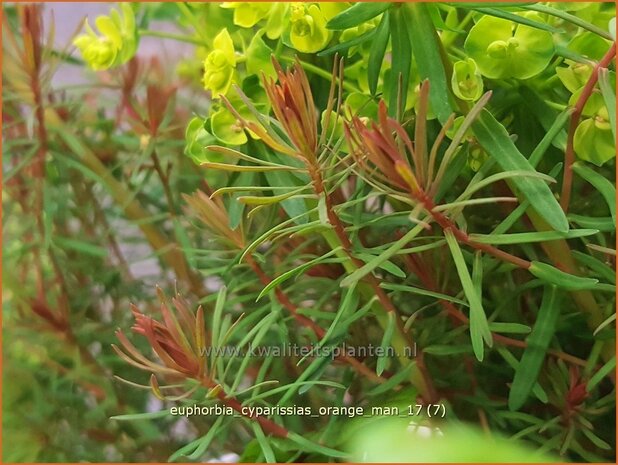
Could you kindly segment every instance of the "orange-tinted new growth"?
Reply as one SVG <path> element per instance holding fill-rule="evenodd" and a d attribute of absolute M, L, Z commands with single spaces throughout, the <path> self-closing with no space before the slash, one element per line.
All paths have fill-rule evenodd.
<path fill-rule="evenodd" d="M 398 189 L 408 190 L 415 196 L 418 191 L 418 182 L 407 159 L 402 153 L 402 145 L 408 150 L 412 157 L 414 153 L 412 142 L 401 125 L 395 120 L 389 117 L 387 107 L 383 100 L 379 102 L 379 123 L 373 122 L 369 128 L 358 116 L 354 116 L 351 121 L 345 124 L 345 134 L 352 154 L 360 166 L 368 168 L 367 159 L 381 172 L 383 180 Z"/>
<path fill-rule="evenodd" d="M 281 123 L 292 143 L 300 155 L 310 161 L 315 157 L 318 141 L 316 111 L 312 94 L 306 74 L 297 61 L 291 69 L 284 71 L 273 56 L 272 62 L 277 72 L 278 82 L 271 78 L 263 77 L 263 83 L 268 97 L 277 120 Z"/>
<path fill-rule="evenodd" d="M 203 311 L 200 306 L 195 314 L 189 311 L 188 307 L 180 297 L 173 298 L 172 302 L 178 314 L 178 318 L 172 311 L 167 301 L 160 292 L 161 302 L 162 323 L 142 313 L 133 305 L 131 309 L 135 318 L 132 330 L 146 338 L 161 363 L 153 362 L 140 353 L 121 331 L 115 332 L 125 352 L 113 345 L 116 352 L 127 362 L 137 367 L 155 374 L 168 375 L 177 375 L 190 378 L 199 379 L 204 375 L 205 365 L 205 352 L 206 336 L 204 322 Z"/>

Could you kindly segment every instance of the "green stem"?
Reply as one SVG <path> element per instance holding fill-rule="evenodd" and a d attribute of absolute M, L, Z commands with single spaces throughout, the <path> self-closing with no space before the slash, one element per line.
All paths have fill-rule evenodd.
<path fill-rule="evenodd" d="M 182 42 L 189 43 L 201 46 L 205 46 L 206 44 L 204 41 L 188 35 L 178 34 L 161 31 L 147 30 L 143 29 L 139 31 L 139 36 L 148 36 L 161 38 L 174 40 Z"/>

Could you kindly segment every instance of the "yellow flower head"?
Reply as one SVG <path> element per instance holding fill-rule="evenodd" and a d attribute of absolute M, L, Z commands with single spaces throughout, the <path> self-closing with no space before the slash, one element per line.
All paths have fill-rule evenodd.
<path fill-rule="evenodd" d="M 223 2 L 221 5 L 222 8 L 233 9 L 234 13 L 233 21 L 235 25 L 245 28 L 249 28 L 254 26 L 260 21 L 268 16 L 268 14 L 271 9 L 273 4 L 269 2 Z"/>
<path fill-rule="evenodd" d="M 226 28 L 224 28 L 215 38 L 213 42 L 214 50 L 208 54 L 204 62 L 204 76 L 203 80 L 204 88 L 211 91 L 213 98 L 217 98 L 221 95 L 225 95 L 233 82 L 236 64 L 236 61 L 233 42 Z"/>
<path fill-rule="evenodd" d="M 290 7 L 290 22 L 291 26 L 290 33 L 290 41 L 294 48 L 299 51 L 305 53 L 312 53 L 320 51 L 325 47 L 332 37 L 332 32 L 326 28 L 326 19 L 324 14 L 318 5 L 314 4 L 307 6 L 303 3 L 293 3 Z"/>
<path fill-rule="evenodd" d="M 103 70 L 124 64 L 132 58 L 137 50 L 138 38 L 134 14 L 130 5 L 121 3 L 122 16 L 118 11 L 113 9 L 108 16 L 100 16 L 96 18 L 95 23 L 100 35 L 95 32 L 86 19 L 85 25 L 86 33 L 78 36 L 73 43 L 80 51 L 88 66 L 94 70 Z"/>

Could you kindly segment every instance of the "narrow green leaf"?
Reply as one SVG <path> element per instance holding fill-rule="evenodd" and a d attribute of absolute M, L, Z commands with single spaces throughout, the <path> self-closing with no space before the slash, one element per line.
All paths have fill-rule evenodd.
<path fill-rule="evenodd" d="M 472 9 L 481 13 L 511 21 L 520 24 L 542 30 L 554 33 L 560 33 L 565 31 L 551 26 L 545 23 L 533 20 L 524 16 L 518 15 L 500 8 L 474 8 Z"/>
<path fill-rule="evenodd" d="M 279 285 L 283 282 L 293 277 L 302 273 L 313 266 L 322 262 L 327 258 L 337 253 L 342 248 L 338 247 L 340 248 L 333 249 L 327 253 L 310 261 L 285 272 L 276 278 L 271 281 L 260 293 L 256 299 L 258 301 L 271 290 Z"/>
<path fill-rule="evenodd" d="M 598 280 L 596 279 L 581 277 L 566 273 L 548 264 L 536 261 L 533 261 L 529 269 L 530 273 L 546 282 L 568 290 L 577 290 L 594 289 L 598 282 Z"/>
<path fill-rule="evenodd" d="M 377 16 L 391 7 L 391 3 L 361 2 L 355 4 L 338 14 L 329 21 L 326 26 L 328 29 L 341 30 L 354 27 L 371 19 Z"/>
<path fill-rule="evenodd" d="M 239 202 L 250 205 L 270 205 L 278 203 L 286 199 L 293 197 L 301 198 L 302 197 L 298 194 L 305 189 L 303 188 L 298 189 L 298 190 L 283 194 L 272 196 L 238 196 L 237 199 Z"/>
<path fill-rule="evenodd" d="M 573 171 L 597 189 L 603 197 L 609 208 L 611 216 L 614 222 L 616 221 L 616 189 L 612 182 L 603 176 L 581 162 L 577 162 L 573 164 Z"/>
<path fill-rule="evenodd" d="M 389 112 L 391 117 L 397 117 L 399 107 L 405 110 L 411 67 L 412 51 L 408 32 L 415 28 L 408 28 L 408 24 L 404 16 L 404 9 L 400 7 L 394 10 L 390 20 L 391 32 L 392 60 L 391 58 Z"/>
<path fill-rule="evenodd" d="M 528 160 L 535 169 L 538 164 L 542 159 L 545 153 L 554 140 L 559 134 L 564 133 L 564 127 L 572 113 L 572 109 L 567 109 L 558 115 L 552 125 L 546 132 L 542 139 L 533 151 Z"/>
<path fill-rule="evenodd" d="M 470 238 L 474 241 L 479 243 L 499 245 L 510 244 L 517 244 L 539 242 L 568 239 L 590 236 L 598 233 L 599 231 L 595 229 L 575 229 L 564 233 L 556 231 L 547 231 L 523 233 L 479 235 L 481 234 L 470 234 Z"/>
<path fill-rule="evenodd" d="M 596 446 L 602 449 L 607 450 L 611 450 L 612 448 L 609 444 L 600 438 L 590 430 L 584 427 L 582 430 L 583 434 Z"/>
<path fill-rule="evenodd" d="M 300 449 L 305 451 L 312 452 L 324 455 L 328 457 L 339 458 L 347 458 L 348 454 L 342 452 L 313 442 L 293 432 L 289 432 L 288 439 L 298 445 Z"/>
<path fill-rule="evenodd" d="M 380 346 L 381 348 L 381 353 L 377 361 L 376 372 L 378 376 L 381 376 L 384 370 L 389 359 L 387 355 L 389 351 L 388 350 L 391 344 L 392 339 L 396 325 L 396 321 L 397 315 L 393 312 L 388 312 L 388 321 L 383 336 Z"/>
<path fill-rule="evenodd" d="M 225 418 L 224 416 L 220 416 L 215 422 L 205 435 L 201 438 L 198 446 L 193 453 L 192 453 L 186 457 L 193 460 L 199 459 L 206 452 L 208 448 L 218 431 L 221 424 Z"/>
<path fill-rule="evenodd" d="M 339 322 L 341 319 L 349 314 L 361 313 L 363 311 L 356 312 L 359 303 L 360 297 L 358 292 L 356 292 L 356 286 L 352 285 L 351 287 L 347 288 L 335 317 L 323 337 L 319 344 L 319 348 L 330 341 L 330 340 L 340 327 Z M 347 329 L 348 325 L 345 320 L 341 325 L 342 329 Z"/>
<path fill-rule="evenodd" d="M 400 278 L 405 278 L 407 275 L 403 270 L 392 262 L 388 260 L 379 265 L 379 267 L 388 272 Z M 369 262 L 375 258 L 375 256 L 370 254 L 364 253 L 355 253 L 356 256 L 365 262 Z"/>
<path fill-rule="evenodd" d="M 601 232 L 614 232 L 616 229 L 616 224 L 614 219 L 610 216 L 606 217 L 592 217 L 570 213 L 566 216 L 570 222 L 575 224 L 584 228 L 595 229 L 599 230 Z"/>
<path fill-rule="evenodd" d="M 468 198 L 473 194 L 485 187 L 495 182 L 506 179 L 511 179 L 517 177 L 539 178 L 547 182 L 553 183 L 557 181 L 550 176 L 535 171 L 523 170 L 516 170 L 512 171 L 505 171 L 491 175 L 477 182 L 471 183 L 458 198 L 458 200 L 462 200 Z"/>
<path fill-rule="evenodd" d="M 482 362 L 484 354 L 483 340 L 485 340 L 490 347 L 492 344 L 492 338 L 485 312 L 482 306 L 481 300 L 470 275 L 461 250 L 458 243 L 451 230 L 448 228 L 445 232 L 445 237 L 450 250 L 465 294 L 470 306 L 470 331 L 473 350 L 477 359 Z"/>
<path fill-rule="evenodd" d="M 468 306 L 468 303 L 462 300 L 448 295 L 419 288 L 411 286 L 392 283 L 383 283 L 379 286 L 385 289 L 404 292 L 408 292 L 414 294 L 422 295 L 430 297 L 434 297 L 438 299 L 452 302 L 464 306 Z"/>
<path fill-rule="evenodd" d="M 164 410 L 162 411 L 153 412 L 149 412 L 134 414 L 127 414 L 114 416 L 110 417 L 111 420 L 122 421 L 148 420 L 169 416 L 169 410 Z"/>
<path fill-rule="evenodd" d="M 546 286 L 544 291 L 543 298 L 536 320 L 531 333 L 527 340 L 527 346 L 517 367 L 512 385 L 509 393 L 508 404 L 510 410 L 515 411 L 523 406 L 531 391 L 536 381 L 555 330 L 560 312 L 560 299 L 561 295 L 556 286 Z"/>
<path fill-rule="evenodd" d="M 212 344 L 214 347 L 218 347 L 218 345 L 220 334 L 221 324 L 224 304 L 226 299 L 227 290 L 225 286 L 222 286 L 218 292 L 212 319 Z"/>
<path fill-rule="evenodd" d="M 567 137 L 567 131 L 563 128 L 564 124 L 559 128 L 555 128 L 558 118 L 565 118 L 565 113 L 569 115 L 572 114 L 573 109 L 569 108 L 560 113 L 548 105 L 544 99 L 535 91 L 529 87 L 524 86 L 520 88 L 520 93 L 526 107 L 530 112 L 541 124 L 547 132 L 546 136 L 554 127 L 556 130 L 550 142 L 553 146 L 563 151 L 566 149 Z M 530 161 L 534 167 L 540 161 L 540 157 Z"/>
<path fill-rule="evenodd" d="M 554 8 L 548 5 L 541 4 L 536 2 L 530 5 L 527 5 L 521 8 L 527 10 L 531 10 L 555 16 L 598 35 L 608 40 L 612 41 L 613 37 L 606 31 L 592 24 L 587 21 L 565 11 Z"/>
<path fill-rule="evenodd" d="M 258 166 L 236 165 L 227 164 L 223 163 L 209 162 L 204 162 L 200 165 L 210 168 L 223 171 L 242 172 L 255 172 L 278 171 L 303 171 L 300 169 L 282 165 L 274 166 Z"/>
<path fill-rule="evenodd" d="M 368 84 L 371 95 L 376 95 L 379 77 L 390 36 L 390 13 L 386 10 L 377 28 L 376 33 L 369 52 L 368 65 Z"/>
<path fill-rule="evenodd" d="M 401 7 L 410 13 L 410 20 L 403 26 L 409 29 L 413 52 L 421 80 L 428 79 L 430 83 L 429 96 L 431 108 L 443 125 L 448 119 L 452 111 L 449 99 L 451 89 L 446 74 L 441 55 L 439 38 L 436 31 L 425 3 L 408 3 Z M 393 34 L 393 48 L 396 39 Z"/>
<path fill-rule="evenodd" d="M 296 178 L 295 173 L 280 171 L 272 171 L 264 173 L 269 185 L 275 187 L 280 188 L 284 187 L 289 188 L 296 188 L 300 183 L 300 187 L 306 188 L 307 184 Z M 295 218 L 294 222 L 297 224 L 306 224 L 308 220 L 304 215 L 307 213 L 307 208 L 305 200 L 302 198 L 291 198 L 282 200 L 281 205 L 284 210 L 290 218 Z"/>
<path fill-rule="evenodd" d="M 257 394 L 249 399 L 252 402 L 269 397 L 273 395 L 290 389 L 290 387 L 297 387 L 300 385 L 319 385 L 339 389 L 345 390 L 346 386 L 342 385 L 342 384 L 329 381 L 301 381 L 303 382 L 295 381 L 297 382 L 283 386 L 278 387 L 262 393 Z"/>
<path fill-rule="evenodd" d="M 374 37 L 377 31 L 376 28 L 367 31 L 359 36 L 355 37 L 352 39 L 335 45 L 318 53 L 317 52 L 317 56 L 326 56 L 331 55 L 335 53 L 345 51 L 350 48 L 354 46 L 360 45 L 366 42 Z"/>
<path fill-rule="evenodd" d="M 271 446 L 263 431 L 258 423 L 252 422 L 251 426 L 253 430 L 257 441 L 261 449 L 265 459 L 267 463 L 277 463 L 276 458 Z"/>
<path fill-rule="evenodd" d="M 501 333 L 522 334 L 526 334 L 530 333 L 531 329 L 529 326 L 517 323 L 499 322 L 493 322 L 489 323 L 489 327 L 492 332 Z"/>
<path fill-rule="evenodd" d="M 372 389 L 367 392 L 367 396 L 374 396 L 388 392 L 408 378 L 410 372 L 414 366 L 415 362 L 413 362 L 401 368 L 400 371 L 391 377 L 385 382 Z"/>
<path fill-rule="evenodd" d="M 211 151 L 218 153 L 251 162 L 258 165 L 274 167 L 280 167 L 285 165 L 278 164 L 263 159 L 250 156 L 239 151 L 228 147 L 214 145 L 210 145 L 205 148 Z"/>
<path fill-rule="evenodd" d="M 247 246 L 239 258 L 239 261 L 242 261 L 246 255 L 251 253 L 261 244 L 266 241 L 276 233 L 282 230 L 287 226 L 296 221 L 300 221 L 300 219 L 306 216 L 310 211 L 307 211 L 280 223 L 274 226 L 255 239 L 252 243 Z M 291 229 L 295 228 L 302 229 L 319 223 L 317 221 L 310 223 L 293 226 Z"/>
<path fill-rule="evenodd" d="M 398 251 L 406 246 L 408 242 L 414 238 L 424 230 L 423 225 L 418 225 L 407 233 L 401 238 L 394 243 L 386 250 L 369 262 L 349 275 L 341 281 L 341 287 L 348 287 L 353 283 L 360 280 L 390 258 L 397 254 Z"/>
<path fill-rule="evenodd" d="M 433 355 L 440 356 L 461 355 L 459 354 L 469 353 L 470 347 L 468 344 L 462 345 L 456 345 L 450 344 L 446 345 L 440 344 L 435 344 L 423 348 L 423 353 Z"/>
<path fill-rule="evenodd" d="M 510 351 L 505 347 L 498 347 L 497 349 L 500 354 L 515 371 L 520 363 Z M 546 393 L 539 383 L 536 381 L 532 389 L 532 393 L 543 403 L 546 404 L 548 401 L 548 397 Z M 516 412 L 505 411 L 504 414 L 507 415 L 523 415 Z"/>
<path fill-rule="evenodd" d="M 607 362 L 591 377 L 586 386 L 586 391 L 591 392 L 602 380 L 604 378 L 614 371 L 616 367 L 616 357 L 614 356 Z"/>
<path fill-rule="evenodd" d="M 614 269 L 613 269 L 604 262 L 588 254 L 575 250 L 573 250 L 572 253 L 574 258 L 578 261 L 586 266 L 592 271 L 609 282 L 615 284 L 616 280 L 616 273 Z"/>
<path fill-rule="evenodd" d="M 100 257 L 106 257 L 109 253 L 107 249 L 103 247 L 87 242 L 72 238 L 61 237 L 59 236 L 53 236 L 52 241 L 56 245 L 64 249 L 69 249 L 81 253 L 88 255 Z"/>
<path fill-rule="evenodd" d="M 483 110 L 476 121 L 472 122 L 472 128 L 479 142 L 504 170 L 524 170 L 535 172 L 531 164 L 519 151 L 509 136 L 506 130 L 487 110 Z M 569 228 L 567 218 L 552 192 L 543 180 L 535 178 L 519 177 L 512 179 L 513 183 L 530 202 L 532 207 L 537 211 L 554 230 L 562 232 L 567 232 Z"/>
<path fill-rule="evenodd" d="M 594 330 L 593 335 L 593 336 L 597 336 L 596 335 L 610 324 L 615 321 L 616 321 L 616 313 L 614 313 L 607 318 Z"/>
<path fill-rule="evenodd" d="M 319 220 L 322 225 L 326 225 L 330 224 L 328 217 L 328 212 L 326 202 L 326 197 L 323 193 L 318 200 L 318 214 Z"/>
<path fill-rule="evenodd" d="M 474 256 L 473 264 L 472 279 L 474 287 L 480 300 L 482 301 L 483 289 L 482 282 L 483 284 L 483 259 L 481 251 L 475 251 Z"/>

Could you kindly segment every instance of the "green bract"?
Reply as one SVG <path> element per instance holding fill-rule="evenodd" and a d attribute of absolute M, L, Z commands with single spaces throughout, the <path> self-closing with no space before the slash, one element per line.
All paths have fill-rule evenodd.
<path fill-rule="evenodd" d="M 221 8 L 229 8 L 234 10 L 233 20 L 235 25 L 246 28 L 254 26 L 261 20 L 267 17 L 273 4 L 268 2 L 225 2 L 221 4 Z"/>
<path fill-rule="evenodd" d="M 532 27 L 515 23 L 511 21 L 486 15 L 481 18 L 472 28 L 464 44 L 465 49 L 469 56 L 475 60 L 482 75 L 494 79 L 514 78 L 521 79 L 528 79 L 542 72 L 548 65 L 553 55 L 554 49 L 552 34 Z M 540 15 L 533 13 L 527 13 L 526 17 L 539 21 Z"/>
<path fill-rule="evenodd" d="M 135 54 L 138 43 L 138 38 L 133 10 L 129 4 L 121 3 L 122 16 L 117 10 L 112 9 L 109 16 L 98 16 L 94 22 L 101 35 L 97 35 L 86 19 L 85 26 L 87 33 L 79 35 L 73 42 L 80 51 L 88 66 L 94 70 L 103 70 L 123 64 L 130 60 Z"/>
<path fill-rule="evenodd" d="M 201 117 L 193 117 L 187 126 L 185 133 L 185 154 L 191 158 L 197 165 L 206 162 L 223 162 L 223 157 L 221 154 L 210 151 L 206 147 L 217 143 L 217 139 L 206 129 L 207 124 Z"/>
<path fill-rule="evenodd" d="M 247 138 L 245 132 L 238 122 L 233 114 L 226 108 L 222 107 L 211 115 L 211 127 L 213 135 L 215 136 L 219 143 L 234 146 L 241 145 L 247 142 Z"/>
<path fill-rule="evenodd" d="M 262 73 L 267 76 L 271 77 L 275 77 L 275 71 L 271 62 L 272 49 L 268 47 L 262 38 L 262 34 L 258 33 L 252 39 L 246 51 L 246 68 L 248 73 L 261 77 Z"/>
<path fill-rule="evenodd" d="M 610 126 L 608 111 L 602 96 L 598 93 L 593 93 L 586 104 L 582 113 L 584 118 L 578 126 L 575 132 L 573 142 L 573 146 L 578 157 L 583 160 L 591 162 L 598 166 L 602 165 L 616 156 L 616 151 L 613 134 Z M 581 92 L 576 92 L 571 99 L 572 105 L 578 99 Z"/>
<path fill-rule="evenodd" d="M 293 3 L 290 7 L 290 41 L 293 47 L 297 50 L 304 53 L 312 53 L 322 50 L 330 40 L 333 33 L 326 28 L 326 23 L 327 19 L 318 5 L 314 4 L 307 5 L 302 3 Z"/>
<path fill-rule="evenodd" d="M 453 73 L 451 83 L 454 94 L 460 99 L 468 101 L 475 101 L 479 99 L 483 92 L 483 81 L 476 63 L 473 59 L 469 58 L 468 59 L 456 62 L 453 67 Z"/>
<path fill-rule="evenodd" d="M 214 38 L 213 45 L 214 50 L 206 57 L 204 64 L 204 75 L 203 80 L 204 88 L 211 91 L 214 99 L 227 93 L 233 81 L 236 65 L 236 61 L 233 42 L 226 28 L 225 28 Z"/>
<path fill-rule="evenodd" d="M 592 73 L 592 66 L 587 64 L 575 62 L 568 60 L 564 61 L 570 66 L 566 67 L 560 67 L 556 68 L 556 74 L 560 80 L 571 93 L 575 92 L 583 87 Z"/>

